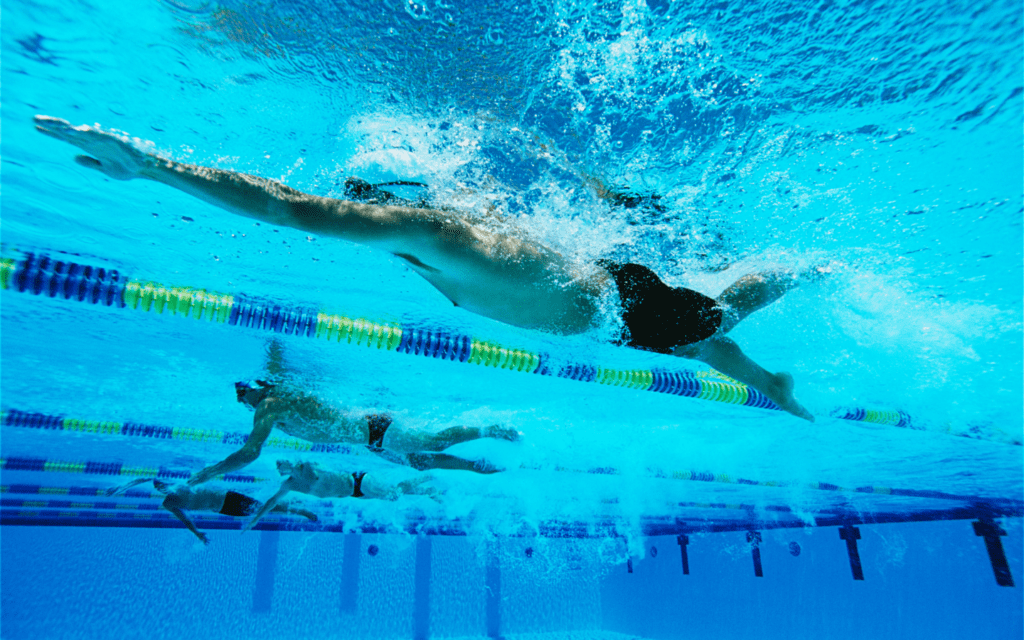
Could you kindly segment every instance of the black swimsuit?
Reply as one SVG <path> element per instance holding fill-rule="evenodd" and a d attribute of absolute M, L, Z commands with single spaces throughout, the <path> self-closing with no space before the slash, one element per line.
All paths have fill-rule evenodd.
<path fill-rule="evenodd" d="M 362 481 L 366 474 L 366 472 L 354 472 L 350 475 L 352 475 L 354 482 L 354 489 L 351 497 L 358 498 L 365 497 L 361 489 L 361 485 Z"/>
<path fill-rule="evenodd" d="M 368 447 L 371 451 L 380 452 L 383 448 L 383 439 L 387 430 L 392 422 L 392 418 L 385 414 L 373 414 L 366 417 L 369 430 Z"/>
<path fill-rule="evenodd" d="M 223 505 L 219 512 L 224 515 L 241 517 L 250 515 L 257 510 L 261 503 L 243 494 L 232 491 L 227 491 Z"/>
<path fill-rule="evenodd" d="M 698 292 L 683 288 L 673 288 L 663 283 L 651 269 L 637 264 L 621 264 L 599 259 L 597 264 L 608 271 L 616 282 L 622 305 L 622 317 L 624 325 L 622 343 L 635 348 L 670 354 L 674 347 L 698 342 L 712 336 L 718 329 L 722 320 L 722 309 L 715 300 Z"/>

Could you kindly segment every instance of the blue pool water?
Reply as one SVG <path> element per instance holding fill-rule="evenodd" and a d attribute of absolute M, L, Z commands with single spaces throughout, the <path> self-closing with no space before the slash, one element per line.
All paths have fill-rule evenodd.
<path fill-rule="evenodd" d="M 0 636 L 14 638 L 424 638 L 428 637 L 657 638 L 1020 638 L 1024 630 L 1020 586 L 998 586 L 985 543 L 1000 540 L 1012 582 L 1024 580 L 1022 533 L 1024 153 L 1022 13 L 1015 2 L 467 2 L 432 0 L 264 2 L 2 0 L 2 230 L 0 491 Z M 715 296 L 741 276 L 769 270 L 829 268 L 746 320 L 730 335 L 771 371 L 793 372 L 798 398 L 818 417 L 812 425 L 777 411 L 572 379 L 571 369 L 686 373 L 703 390 L 724 382 L 703 364 L 614 346 L 614 319 L 572 338 L 518 329 L 458 309 L 397 258 L 353 243 L 248 220 L 151 181 L 114 181 L 74 163 L 75 148 L 34 131 L 37 113 L 124 132 L 144 150 L 183 162 L 254 174 L 318 196 L 342 197 L 345 179 L 422 181 L 394 191 L 467 213 L 489 230 L 522 233 L 581 263 L 604 258 L 648 264 L 668 283 Z M 494 475 L 437 472 L 442 500 L 304 500 L 320 521 L 269 517 L 265 528 L 239 535 L 240 519 L 194 513 L 211 542 L 205 547 L 163 510 L 150 483 L 119 499 L 102 492 L 141 474 L 181 479 L 230 453 L 252 427 L 252 414 L 235 401 L 232 382 L 264 376 L 271 338 L 281 344 L 294 382 L 330 402 L 390 413 L 418 432 L 501 423 L 520 431 L 521 441 L 461 443 L 452 453 L 506 469 Z M 414 331 L 457 336 L 544 356 L 538 374 L 286 334 L 249 327 L 83 302 L 32 289 L 56 262 L 88 265 L 129 279 L 234 295 L 236 305 L 345 316 Z M 212 484 L 266 500 L 278 487 L 278 459 L 398 472 L 364 453 L 304 452 L 283 440 L 238 474 Z M 594 185 L 659 198 L 659 207 L 612 207 Z M 841 527 L 856 527 L 863 581 L 855 573 Z M 755 577 L 754 531 L 763 575 Z"/>

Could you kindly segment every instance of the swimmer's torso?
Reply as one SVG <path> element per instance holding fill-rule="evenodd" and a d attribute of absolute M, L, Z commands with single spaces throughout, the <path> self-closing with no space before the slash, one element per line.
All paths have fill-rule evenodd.
<path fill-rule="evenodd" d="M 313 463 L 300 463 L 295 466 L 289 481 L 294 486 L 293 490 L 297 490 L 307 494 L 323 498 L 348 497 L 353 493 L 355 486 L 354 478 L 349 473 L 338 473 L 326 470 Z"/>
<path fill-rule="evenodd" d="M 511 325 L 566 334 L 582 333 L 592 328 L 598 315 L 599 298 L 607 291 L 610 282 L 604 270 L 577 265 L 551 249 L 528 239 L 490 231 L 444 211 L 386 206 L 372 206 L 346 201 L 332 201 L 336 212 L 337 236 L 382 249 L 406 261 L 410 267 L 455 304 L 467 310 Z"/>

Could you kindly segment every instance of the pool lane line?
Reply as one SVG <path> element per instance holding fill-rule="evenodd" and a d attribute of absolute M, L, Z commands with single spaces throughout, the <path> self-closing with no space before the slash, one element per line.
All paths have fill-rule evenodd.
<path fill-rule="evenodd" d="M 717 401 L 778 410 L 777 406 L 757 391 L 730 381 L 716 372 L 681 370 L 620 370 L 583 363 L 567 363 L 555 373 L 548 365 L 552 358 L 547 354 L 510 347 L 437 328 L 426 329 L 405 323 L 383 323 L 307 309 L 287 307 L 242 296 L 217 293 L 190 287 L 170 287 L 157 283 L 132 280 L 117 271 L 55 260 L 43 255 L 27 254 L 23 260 L 0 259 L 0 285 L 3 289 L 118 308 L 128 308 L 274 332 L 336 341 L 379 349 L 497 368 Z"/>
<path fill-rule="evenodd" d="M 653 537 L 673 535 L 760 530 L 836 527 L 840 526 L 986 519 L 1024 516 L 1023 509 L 990 509 L 985 506 L 969 506 L 909 513 L 901 512 L 851 513 L 814 517 L 813 522 L 805 520 L 761 520 L 753 519 L 724 523 L 681 521 L 672 517 L 645 518 L 639 523 L 640 535 Z M 77 512 L 72 510 L 22 509 L 1 508 L 0 513 L 0 526 L 61 526 L 184 529 L 184 525 L 170 514 L 159 510 L 132 513 L 129 519 L 124 512 Z M 253 529 L 260 530 L 359 533 L 466 536 L 477 529 L 470 520 L 452 519 L 441 523 L 423 518 L 406 518 L 404 524 L 356 523 L 341 521 L 336 523 L 310 522 L 304 519 L 290 520 L 276 515 L 264 518 Z M 590 522 L 549 519 L 540 520 L 535 526 L 501 533 L 504 537 L 529 538 L 543 537 L 558 538 L 621 538 L 637 525 L 627 520 L 612 520 L 604 518 Z M 244 519 L 196 512 L 191 516 L 197 528 L 209 530 L 240 530 L 245 523 Z"/>
<path fill-rule="evenodd" d="M 107 496 L 105 488 L 75 486 L 67 487 L 16 484 L 0 486 L 0 509 L 31 511 L 57 511 L 64 514 L 69 511 L 78 511 L 77 517 L 87 517 L 90 511 L 102 510 L 129 511 L 140 513 L 159 511 L 165 494 L 134 489 L 118 494 L 119 501 Z M 805 521 L 800 514 L 811 513 L 815 519 L 836 518 L 848 515 L 848 510 L 833 507 L 825 509 L 797 508 L 786 505 L 761 505 L 750 503 L 701 502 L 666 500 L 663 505 L 667 509 L 695 509 L 715 511 L 740 511 L 746 516 L 745 521 L 757 514 L 764 514 L 760 522 L 787 522 L 786 515 L 791 520 Z M 334 519 L 344 519 L 353 516 L 350 510 L 336 511 L 332 500 L 321 500 L 314 503 L 305 499 L 304 507 L 315 510 L 322 524 Z M 1024 504 L 1011 505 L 984 503 L 991 517 L 1010 517 L 1024 513 Z M 717 519 L 713 517 L 687 517 L 677 512 L 670 517 L 692 523 L 699 520 L 711 527 L 729 524 L 738 518 Z M 618 498 L 600 500 L 601 504 L 621 504 Z M 569 497 L 568 502 L 578 506 L 585 501 Z M 529 514 L 512 514 L 521 520 L 530 520 Z M 872 513 L 888 513 L 884 512 L 865 512 L 861 509 L 858 514 L 867 518 Z M 493 494 L 491 498 L 508 499 L 507 495 Z M 126 499 L 145 500 L 149 502 L 123 502 Z M 602 513 L 599 517 L 610 518 L 616 514 Z M 27 498 L 13 498 L 7 496 L 43 496 Z M 86 498 L 102 498 L 90 503 Z M 775 519 L 767 519 L 770 514 L 776 514 Z M 69 499 L 61 500 L 53 497 L 64 497 Z M 647 516 L 652 518 L 665 516 Z"/>
<path fill-rule="evenodd" d="M 249 437 L 249 433 L 179 427 L 164 427 L 132 422 L 90 420 L 7 409 L 0 412 L 0 425 L 13 427 L 107 435 L 206 443 L 216 443 L 235 446 L 242 446 Z M 352 448 L 343 444 L 315 443 L 291 437 L 285 438 L 272 436 L 261 446 L 265 448 L 313 453 L 330 453 L 347 454 L 352 453 Z"/>
<path fill-rule="evenodd" d="M 123 477 L 151 477 L 170 480 L 184 480 L 192 476 L 191 472 L 172 469 L 166 467 L 128 466 L 121 462 L 81 461 L 69 461 L 32 457 L 8 456 L 0 459 L 0 470 L 7 472 L 19 471 L 32 472 L 50 472 Z M 268 480 L 256 476 L 240 474 L 226 474 L 217 478 L 218 480 L 248 484 L 259 483 Z"/>
<path fill-rule="evenodd" d="M 566 466 L 544 467 L 524 464 L 517 468 L 520 472 L 565 473 L 714 483 L 767 488 L 800 489 L 836 493 L 889 495 L 898 497 L 945 500 L 970 503 L 1001 504 L 1024 504 L 1023 502 L 1005 498 L 988 498 L 929 490 L 909 489 L 879 486 L 844 487 L 833 483 L 767 480 L 755 480 L 744 478 L 734 478 L 729 474 L 717 474 L 709 471 L 679 470 L 668 472 L 663 470 L 648 468 L 643 475 L 629 474 L 613 467 L 570 467 Z M 129 467 L 120 462 L 51 460 L 45 458 L 8 456 L 0 459 L 0 470 L 5 471 L 76 473 L 88 475 L 144 477 L 183 480 L 191 476 L 190 472 L 170 469 L 165 467 Z M 228 474 L 217 478 L 225 481 L 251 484 L 271 481 L 271 479 L 239 474 Z"/>
<path fill-rule="evenodd" d="M 30 253 L 20 260 L 9 257 L 0 258 L 0 289 L 107 306 L 175 315 L 222 324 L 335 341 L 455 362 L 466 362 L 499 369 L 529 373 L 772 410 L 781 409 L 760 392 L 717 373 L 684 369 L 619 370 L 588 363 L 569 362 L 554 370 L 550 354 L 511 347 L 438 328 L 420 328 L 407 323 L 386 323 L 278 304 L 241 295 L 222 294 L 191 287 L 169 287 L 158 283 L 133 280 L 114 270 L 58 260 Z M 977 433 L 927 428 L 904 411 L 838 407 L 829 414 L 836 419 L 920 430 L 934 430 L 952 435 L 1022 445 L 1022 439 L 1004 433 L 984 434 L 978 426 Z"/>
<path fill-rule="evenodd" d="M 656 479 L 689 481 L 769 488 L 796 489 L 808 489 L 815 491 L 850 494 L 871 495 L 869 494 L 911 498 L 944 500 L 974 504 L 1003 504 L 1024 508 L 1024 501 L 1000 497 L 994 498 L 950 493 L 939 491 L 867 485 L 856 487 L 846 487 L 831 483 L 815 481 L 808 482 L 798 481 L 756 480 L 744 478 L 735 478 L 729 474 L 718 474 L 706 471 L 678 470 L 668 472 L 658 469 L 648 468 L 645 475 L 628 474 L 612 467 L 595 467 L 588 468 L 557 465 L 551 468 L 523 465 L 518 469 L 530 472 L 553 472 L 594 475 L 605 475 L 629 478 L 638 477 Z"/>
<path fill-rule="evenodd" d="M 130 490 L 120 493 L 116 496 L 108 496 L 103 487 L 83 487 L 79 486 L 61 487 L 41 485 L 0 485 L 0 508 L 34 510 L 76 510 L 80 511 L 101 510 L 152 511 L 160 510 L 165 494 L 158 492 Z M 665 509 L 692 508 L 741 511 L 746 514 L 756 510 L 792 514 L 793 510 L 789 507 L 778 506 L 758 508 L 754 505 L 739 504 L 733 505 L 711 503 L 705 504 L 666 500 L 662 505 Z M 303 500 L 303 506 L 316 512 L 320 520 L 350 517 L 352 512 L 346 509 L 336 511 L 333 501 L 322 499 L 318 501 Z M 488 494 L 489 498 L 505 500 L 512 499 L 506 494 Z M 576 505 L 591 503 L 575 498 L 569 498 L 565 501 Z M 602 500 L 601 504 L 620 504 L 618 499 Z M 509 515 L 527 520 L 527 514 L 518 513 Z M 89 498 L 101 498 L 97 501 L 90 501 Z"/>
<path fill-rule="evenodd" d="M 41 525 L 45 527 L 48 522 L 59 521 L 65 523 L 57 526 L 82 526 L 75 521 L 88 521 L 108 522 L 108 526 L 133 528 L 132 522 L 142 522 L 161 521 L 178 524 L 181 528 L 185 528 L 176 517 L 162 509 L 159 504 L 153 503 L 153 509 L 135 510 L 127 503 L 116 506 L 99 509 L 52 507 L 21 507 L 5 506 L 0 509 L 0 525 L 17 524 L 29 524 L 29 522 L 9 522 L 9 520 L 42 520 Z M 239 517 L 203 512 L 190 512 L 189 517 L 198 528 L 219 528 L 240 529 L 245 520 Z M 296 522 L 309 520 L 300 516 L 284 516 L 276 514 L 271 517 L 284 528 L 291 528 L 290 518 L 296 518 Z M 226 528 L 215 523 L 230 524 Z M 87 524 L 83 526 L 98 526 Z"/>
<path fill-rule="evenodd" d="M 102 487 L 70 486 L 58 486 L 34 484 L 2 484 L 0 488 L 0 496 L 16 496 L 73 497 L 78 499 L 95 498 L 107 498 L 107 488 Z M 664 505 L 670 508 L 675 507 L 741 511 L 745 512 L 762 511 L 785 513 L 794 513 L 795 509 L 786 505 L 760 505 L 748 503 L 699 502 L 666 500 Z M 159 500 L 165 497 L 163 493 L 131 488 L 118 494 L 118 498 L 127 499 Z M 43 503 L 41 498 L 21 499 L 25 503 L 33 503 L 26 505 L 18 505 L 0 500 L 0 506 L 21 506 L 37 508 Z M 603 505 L 616 505 L 621 504 L 620 498 L 602 498 L 598 501 Z M 317 506 L 327 509 L 332 506 L 330 500 L 321 500 Z M 507 494 L 487 494 L 489 498 L 508 498 Z M 565 502 L 579 504 L 580 499 L 568 497 Z M 48 507 L 57 508 L 62 505 Z M 307 499 L 306 504 L 311 504 Z"/>

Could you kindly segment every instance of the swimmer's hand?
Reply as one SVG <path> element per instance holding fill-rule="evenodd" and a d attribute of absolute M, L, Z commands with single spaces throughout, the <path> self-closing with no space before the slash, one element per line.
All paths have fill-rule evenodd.
<path fill-rule="evenodd" d="M 189 486 L 195 486 L 206 482 L 221 474 L 220 469 L 219 471 L 220 464 L 216 464 L 207 467 L 197 472 L 186 481 Z"/>
<path fill-rule="evenodd" d="M 130 138 L 85 125 L 74 127 L 66 120 L 38 114 L 34 119 L 37 131 L 75 146 L 88 154 L 75 156 L 75 160 L 79 165 L 100 171 L 109 177 L 118 180 L 130 180 L 141 176 L 142 171 L 152 164 L 154 157 L 139 150 Z"/>

